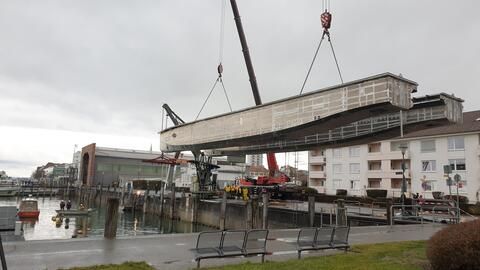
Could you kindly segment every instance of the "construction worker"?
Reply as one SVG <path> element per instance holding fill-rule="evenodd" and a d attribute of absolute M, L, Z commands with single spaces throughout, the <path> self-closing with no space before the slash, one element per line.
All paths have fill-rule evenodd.
<path fill-rule="evenodd" d="M 69 199 L 66 204 L 67 211 L 68 210 L 70 210 L 72 205 L 71 201 Z"/>
<path fill-rule="evenodd" d="M 65 208 L 65 202 L 62 200 L 60 203 L 60 210 L 64 210 Z"/>

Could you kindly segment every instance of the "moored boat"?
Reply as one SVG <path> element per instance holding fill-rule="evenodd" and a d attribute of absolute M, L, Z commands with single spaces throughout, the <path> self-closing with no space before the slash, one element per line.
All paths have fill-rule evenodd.
<path fill-rule="evenodd" d="M 38 218 L 40 212 L 38 208 L 38 202 L 36 199 L 28 197 L 30 198 L 28 198 L 23 199 L 20 203 L 19 210 L 17 214 L 19 218 Z"/>
<path fill-rule="evenodd" d="M 54 210 L 59 214 L 61 214 L 67 216 L 74 216 L 87 215 L 93 211 L 95 210 L 93 209 L 89 208 L 91 209 L 85 209 L 83 210 L 79 209 L 61 210 Z"/>

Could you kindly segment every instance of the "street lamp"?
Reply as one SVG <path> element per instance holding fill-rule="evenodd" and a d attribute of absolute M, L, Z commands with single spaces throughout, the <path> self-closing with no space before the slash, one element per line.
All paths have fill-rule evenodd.
<path fill-rule="evenodd" d="M 406 146 L 408 145 L 402 144 L 404 145 L 400 145 L 399 148 L 401 150 L 402 156 L 402 175 L 401 198 L 402 208 L 404 207 L 405 203 L 405 194 L 407 190 L 407 185 L 405 175 L 405 154 L 408 147 Z"/>

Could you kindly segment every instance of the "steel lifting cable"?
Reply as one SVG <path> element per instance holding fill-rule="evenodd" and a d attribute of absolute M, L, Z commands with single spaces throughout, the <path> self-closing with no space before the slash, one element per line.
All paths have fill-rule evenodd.
<path fill-rule="evenodd" d="M 233 112 L 232 107 L 222 78 L 223 68 L 222 62 L 223 58 L 224 39 L 225 13 L 226 0 L 220 0 L 221 2 L 221 11 L 220 22 L 219 45 L 219 59 L 218 57 L 219 64 L 217 67 L 218 76 L 202 106 L 195 119 L 196 120 L 197 120 L 209 99 L 216 86 L 219 81 L 221 85 L 231 112 L 232 110 Z"/>
<path fill-rule="evenodd" d="M 215 87 L 219 81 L 219 79 L 217 79 L 213 85 L 213 86 L 210 91 L 202 106 L 195 119 L 196 120 L 197 120 L 199 116 L 206 104 L 213 91 L 215 88 Z"/>
<path fill-rule="evenodd" d="M 325 11 L 321 15 L 321 21 L 323 29 L 322 37 L 317 47 L 313 58 L 301 88 L 300 94 L 302 94 L 305 86 L 317 57 L 318 52 L 325 37 L 325 34 L 328 38 L 330 45 L 337 69 L 342 85 L 343 83 L 343 76 L 342 76 L 337 57 L 336 56 L 330 34 L 329 29 L 331 26 L 331 21 L 332 17 L 330 11 L 329 13 L 330 7 L 330 0 L 322 0 L 322 6 Z"/>

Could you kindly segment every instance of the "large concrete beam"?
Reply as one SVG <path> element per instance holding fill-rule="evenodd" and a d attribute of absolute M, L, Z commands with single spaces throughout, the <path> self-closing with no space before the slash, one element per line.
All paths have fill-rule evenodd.
<path fill-rule="evenodd" d="M 263 105 L 187 123 L 161 131 L 161 150 L 166 152 L 190 150 L 194 151 L 236 146 L 247 146 L 253 143 L 267 143 L 273 140 L 293 138 L 331 129 L 378 114 L 383 114 L 400 110 L 406 110 L 412 107 L 411 93 L 416 91 L 417 83 L 389 73 L 382 74 L 304 94 L 268 103 Z"/>
<path fill-rule="evenodd" d="M 314 147 L 335 147 L 364 144 L 377 141 L 394 138 L 401 136 L 400 127 L 403 122 L 403 131 L 406 134 L 412 131 L 431 128 L 437 126 L 457 123 L 461 123 L 463 119 L 463 100 L 447 94 L 442 93 L 417 98 L 413 98 L 414 105 L 410 110 L 379 115 L 363 119 L 350 124 L 333 129 L 318 133 L 305 134 L 301 137 L 278 140 L 273 140 L 266 144 L 257 143 L 252 141 L 250 146 L 243 146 L 220 149 L 211 149 L 206 152 L 207 155 L 214 156 L 262 153 L 269 152 L 284 152 L 310 150 Z"/>

